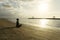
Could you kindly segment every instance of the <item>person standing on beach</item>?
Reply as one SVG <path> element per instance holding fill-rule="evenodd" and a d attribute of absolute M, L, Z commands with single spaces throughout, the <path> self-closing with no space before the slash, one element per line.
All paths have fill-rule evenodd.
<path fill-rule="evenodd" d="M 17 19 L 16 24 L 17 29 L 18 28 L 22 26 L 22 24 L 19 24 L 19 19 L 17 17 L 16 21 Z"/>

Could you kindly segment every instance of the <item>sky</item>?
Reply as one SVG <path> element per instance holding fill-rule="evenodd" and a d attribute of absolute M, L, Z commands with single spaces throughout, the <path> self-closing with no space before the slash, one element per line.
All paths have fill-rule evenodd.
<path fill-rule="evenodd" d="M 5 17 L 12 18 L 13 17 L 14 18 L 19 17 L 24 18 L 35 17 L 40 18 L 53 17 L 53 16 L 60 17 L 60 0 L 0 0 L 0 18 Z"/>

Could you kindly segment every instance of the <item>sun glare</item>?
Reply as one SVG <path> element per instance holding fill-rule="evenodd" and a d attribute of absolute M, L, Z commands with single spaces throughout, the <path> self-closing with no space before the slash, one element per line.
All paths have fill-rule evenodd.
<path fill-rule="evenodd" d="M 38 4 L 38 11 L 43 12 L 47 12 L 48 10 L 48 2 L 46 1 L 40 1 Z"/>
<path fill-rule="evenodd" d="M 47 26 L 48 20 L 46 19 L 41 19 L 39 23 L 41 28 L 47 28 Z"/>

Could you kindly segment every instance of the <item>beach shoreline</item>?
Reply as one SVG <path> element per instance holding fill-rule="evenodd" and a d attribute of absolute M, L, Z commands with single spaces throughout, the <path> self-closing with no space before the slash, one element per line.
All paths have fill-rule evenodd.
<path fill-rule="evenodd" d="M 17 28 L 16 29 L 16 25 L 15 27 L 16 23 L 14 23 L 6 19 L 0 19 L 0 40 L 60 40 L 59 36 L 60 38 L 60 30 L 54 29 L 43 28 L 36 26 L 30 25 L 24 24 L 23 23 L 21 27 Z"/>

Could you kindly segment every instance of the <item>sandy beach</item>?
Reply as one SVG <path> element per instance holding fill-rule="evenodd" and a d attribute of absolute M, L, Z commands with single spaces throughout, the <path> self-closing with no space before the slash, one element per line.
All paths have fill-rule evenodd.
<path fill-rule="evenodd" d="M 19 28 L 17 28 L 15 27 L 15 23 L 13 23 L 7 20 L 8 19 L 2 19 L 1 17 L 0 22 L 0 40 L 60 40 L 60 30 L 56 29 L 52 29 L 42 28 L 35 26 L 28 25 L 24 24 Z"/>

